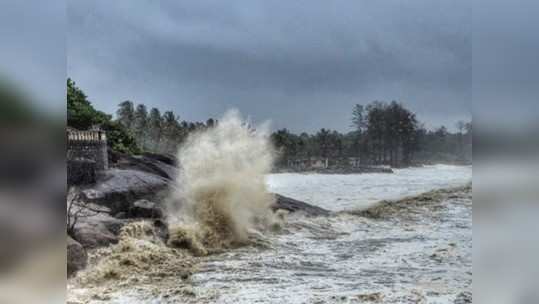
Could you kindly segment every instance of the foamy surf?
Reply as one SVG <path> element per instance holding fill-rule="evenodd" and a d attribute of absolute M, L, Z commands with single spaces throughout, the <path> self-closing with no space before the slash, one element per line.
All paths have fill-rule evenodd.
<path fill-rule="evenodd" d="M 168 218 L 171 235 L 170 244 L 184 245 L 192 249 L 199 256 L 221 249 L 235 247 L 245 244 L 249 241 L 249 231 L 259 231 L 268 228 L 274 220 L 269 207 L 274 201 L 273 195 L 268 192 L 265 177 L 272 169 L 274 157 L 273 148 L 269 140 L 269 134 L 267 126 L 252 127 L 247 121 L 242 120 L 238 112 L 230 110 L 214 127 L 191 135 L 182 146 L 178 153 L 178 157 L 181 168 L 177 181 L 177 189 L 169 203 Z"/>
<path fill-rule="evenodd" d="M 184 303 L 196 295 L 187 282 L 200 257 L 249 244 L 256 248 L 267 248 L 272 247 L 264 232 L 277 230 L 285 219 L 282 213 L 274 215 L 270 208 L 274 201 L 273 195 L 268 192 L 265 177 L 272 169 L 274 155 L 267 126 L 253 127 L 248 121 L 242 120 L 238 112 L 230 110 L 214 127 L 191 134 L 178 153 L 180 172 L 176 179 L 177 186 L 167 202 L 168 240 L 161 239 L 152 224 L 148 222 L 131 223 L 123 227 L 118 244 L 90 252 L 90 265 L 68 284 L 70 299 L 89 303 L 101 301 L 123 303 L 158 301 L 180 297 Z M 207 291 L 196 297 L 195 303 L 211 301 L 212 297 Z"/>
<path fill-rule="evenodd" d="M 442 197 L 432 206 L 429 201 L 413 210 L 414 217 L 401 216 L 397 211 L 389 216 L 374 218 L 341 213 L 328 217 L 304 217 L 298 214 L 271 214 L 268 206 L 274 201 L 267 189 L 337 211 L 356 209 L 367 203 L 387 199 L 396 199 L 435 189 L 466 185 L 471 179 L 471 167 L 440 166 L 397 170 L 394 175 L 371 174 L 342 176 L 336 175 L 269 174 L 273 157 L 263 128 L 252 129 L 233 113 L 222 119 L 216 128 L 194 135 L 180 155 L 183 171 L 177 180 L 179 190 L 170 197 L 169 208 L 170 239 L 164 244 L 144 222 L 125 227 L 121 243 L 92 253 L 92 265 L 79 278 L 70 280 L 68 296 L 73 303 L 303 303 L 360 303 L 366 301 L 385 303 L 420 302 L 452 303 L 458 298 L 468 298 L 471 294 L 471 194 L 468 189 Z M 276 233 L 267 233 L 277 222 L 283 228 Z"/>

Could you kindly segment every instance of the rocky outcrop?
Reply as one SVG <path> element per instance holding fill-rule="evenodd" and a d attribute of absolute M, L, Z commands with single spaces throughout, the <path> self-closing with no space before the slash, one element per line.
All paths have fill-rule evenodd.
<path fill-rule="evenodd" d="M 135 202 L 133 204 L 130 208 L 128 213 L 128 217 L 133 218 L 162 218 L 164 214 L 162 209 L 155 203 L 148 200 L 143 199 Z"/>
<path fill-rule="evenodd" d="M 95 184 L 87 187 L 82 190 L 82 196 L 84 201 L 94 203 L 105 206 L 111 209 L 111 214 L 115 214 L 121 212 L 128 212 L 136 200 L 145 199 L 152 201 L 163 201 L 166 197 L 171 187 L 174 187 L 171 180 L 157 175 L 142 171 L 132 170 L 113 169 L 105 172 L 104 176 Z"/>
<path fill-rule="evenodd" d="M 178 175 L 178 163 L 175 157 L 168 155 L 164 155 L 153 153 L 145 153 L 141 155 L 133 156 L 111 151 L 109 154 L 109 161 L 115 168 L 127 170 L 136 170 L 156 175 L 168 179 L 172 180 Z"/>
<path fill-rule="evenodd" d="M 87 264 L 87 258 L 88 260 L 87 254 L 85 250 L 82 245 L 68 236 L 67 239 L 67 273 L 68 277 L 73 276 L 77 272 L 85 268 Z"/>
<path fill-rule="evenodd" d="M 274 194 L 276 199 L 275 205 L 271 206 L 274 211 L 280 209 L 286 210 L 290 212 L 302 212 L 309 216 L 326 216 L 330 214 L 330 211 L 313 205 L 278 194 Z"/>
<path fill-rule="evenodd" d="M 131 156 L 111 151 L 109 155 L 109 161 L 112 168 L 101 173 L 94 184 L 82 186 L 77 190 L 79 194 L 79 208 L 88 208 L 87 212 L 79 213 L 85 215 L 79 217 L 70 231 L 70 235 L 85 248 L 95 248 L 117 243 L 120 230 L 125 224 L 137 219 L 149 219 L 160 220 L 165 215 L 159 203 L 165 200 L 170 190 L 175 187 L 173 182 L 178 174 L 177 162 L 175 158 L 171 156 L 146 153 L 139 156 Z M 162 227 L 167 225 L 160 225 L 163 239 L 168 233 Z"/>
<path fill-rule="evenodd" d="M 118 237 L 121 227 L 127 223 L 127 220 L 122 220 L 111 217 L 110 215 L 101 213 L 90 217 L 82 218 L 76 224 L 73 229 L 72 236 L 76 240 L 85 248 L 95 248 L 117 243 L 118 241 Z"/>

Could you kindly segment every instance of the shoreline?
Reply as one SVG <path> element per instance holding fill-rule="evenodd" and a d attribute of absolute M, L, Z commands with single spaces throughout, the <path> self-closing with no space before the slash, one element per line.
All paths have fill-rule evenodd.
<path fill-rule="evenodd" d="M 471 163 L 467 164 L 459 163 L 426 163 L 422 164 L 416 164 L 408 166 L 398 167 L 388 167 L 367 166 L 356 168 L 328 168 L 326 169 L 322 168 L 312 169 L 282 168 L 275 168 L 270 174 L 292 173 L 305 174 L 319 174 L 338 175 L 336 174 L 345 175 L 361 174 L 378 173 L 395 173 L 394 169 L 395 170 L 407 169 L 416 168 L 421 168 L 434 166 L 441 165 L 445 166 L 466 167 L 472 167 Z"/>

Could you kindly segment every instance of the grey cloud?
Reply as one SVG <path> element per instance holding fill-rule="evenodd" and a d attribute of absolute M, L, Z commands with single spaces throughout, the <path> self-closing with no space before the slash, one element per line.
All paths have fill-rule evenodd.
<path fill-rule="evenodd" d="M 66 43 L 65 38 L 66 19 L 65 2 L 56 0 L 46 1 L 20 1 L 10 0 L 2 2 L 0 10 L 0 35 L 2 39 L 2 46 L 0 50 L 0 81 L 6 79 L 24 91 L 34 101 L 39 104 L 41 109 L 65 114 Z"/>
<path fill-rule="evenodd" d="M 164 109 L 172 109 L 188 120 L 200 120 L 219 115 L 229 107 L 235 107 L 256 121 L 271 119 L 275 127 L 288 127 L 297 131 L 329 127 L 344 131 L 349 129 L 349 113 L 353 103 L 366 103 L 376 99 L 401 100 L 415 110 L 428 125 L 452 124 L 459 119 L 469 119 L 471 108 L 471 6 L 465 1 L 416 1 L 412 2 L 304 1 L 291 2 L 271 1 L 162 1 L 158 2 L 108 1 L 70 1 L 68 12 L 68 75 L 76 80 L 98 107 L 112 113 L 120 101 L 128 99 Z"/>

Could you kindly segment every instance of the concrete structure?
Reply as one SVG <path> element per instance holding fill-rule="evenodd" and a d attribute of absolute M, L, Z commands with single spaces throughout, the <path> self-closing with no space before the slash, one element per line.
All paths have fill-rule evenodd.
<path fill-rule="evenodd" d="M 104 131 L 97 129 L 86 131 L 81 131 L 71 128 L 67 128 L 67 172 L 68 184 L 90 183 L 94 181 L 97 173 L 108 169 L 107 137 Z"/>

